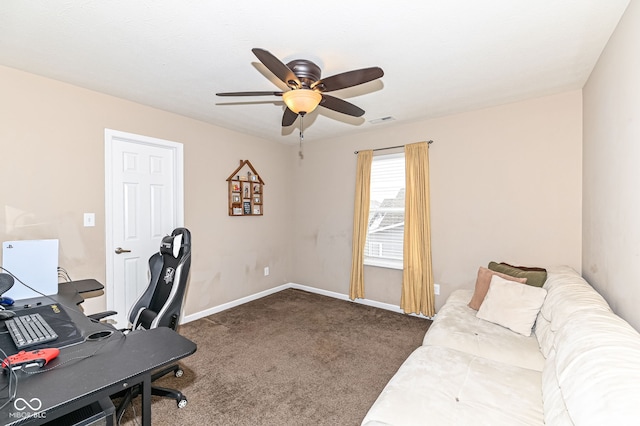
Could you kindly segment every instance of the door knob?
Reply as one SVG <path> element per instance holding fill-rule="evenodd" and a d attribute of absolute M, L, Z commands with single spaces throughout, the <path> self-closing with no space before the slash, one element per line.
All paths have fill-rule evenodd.
<path fill-rule="evenodd" d="M 119 247 L 115 249 L 115 252 L 116 254 L 129 253 L 131 252 L 131 250 L 123 249 L 120 247 Z"/>

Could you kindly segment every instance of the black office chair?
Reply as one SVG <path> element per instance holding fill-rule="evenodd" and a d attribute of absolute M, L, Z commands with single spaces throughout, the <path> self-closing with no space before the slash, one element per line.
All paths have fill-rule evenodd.
<path fill-rule="evenodd" d="M 146 290 L 133 305 L 130 310 L 128 318 L 133 330 L 161 327 L 168 327 L 175 330 L 178 324 L 190 269 L 191 251 L 191 234 L 186 228 L 176 228 L 171 235 L 163 238 L 159 252 L 149 258 L 150 283 Z M 152 395 L 175 399 L 179 408 L 183 408 L 187 403 L 187 398 L 178 390 L 152 386 Z M 117 409 L 116 419 L 120 419 L 124 411 L 133 399 L 141 393 L 141 386 L 134 386 L 126 391 Z M 183 371 L 177 364 L 165 368 L 152 374 L 152 382 L 170 373 L 178 377 L 182 376 Z M 100 319 L 114 313 L 112 311 L 89 316 L 95 319 Z"/>

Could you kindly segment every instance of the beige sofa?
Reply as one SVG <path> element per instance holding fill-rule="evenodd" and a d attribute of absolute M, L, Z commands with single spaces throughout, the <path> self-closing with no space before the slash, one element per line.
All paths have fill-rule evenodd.
<path fill-rule="evenodd" d="M 570 267 L 548 268 L 548 278 L 544 285 L 546 296 L 535 321 L 534 332 L 526 336 L 477 317 L 477 312 L 467 306 L 474 291 L 457 289 L 442 308 L 424 338 L 423 345 L 413 352 L 386 386 L 361 423 L 366 426 L 388 425 L 640 425 L 640 335 L 629 324 L 613 313 L 603 298 Z"/>

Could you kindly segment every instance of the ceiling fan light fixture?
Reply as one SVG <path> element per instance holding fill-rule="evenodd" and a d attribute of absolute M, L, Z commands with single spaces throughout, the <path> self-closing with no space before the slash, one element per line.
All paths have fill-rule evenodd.
<path fill-rule="evenodd" d="M 282 96 L 284 102 L 290 110 L 297 114 L 304 114 L 312 112 L 319 104 L 322 100 L 322 96 L 320 93 L 310 89 L 295 89 L 283 93 Z"/>

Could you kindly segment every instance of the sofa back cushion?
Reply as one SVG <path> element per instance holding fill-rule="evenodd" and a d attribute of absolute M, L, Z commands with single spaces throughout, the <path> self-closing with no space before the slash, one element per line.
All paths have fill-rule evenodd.
<path fill-rule="evenodd" d="M 601 295 L 594 290 L 576 271 L 567 266 L 559 266 L 546 269 L 549 276 L 543 288 L 547 290 L 547 296 L 542 306 L 536 322 L 535 333 L 544 357 L 548 356 L 555 340 L 555 334 L 567 321 L 573 315 L 578 312 L 587 311 L 611 312 L 610 307 Z"/>
<path fill-rule="evenodd" d="M 602 310 L 582 310 L 574 313 L 556 333 L 551 359 L 546 360 L 554 363 L 556 380 L 568 415 L 576 425 L 616 425 L 637 424 L 640 419 L 640 334 L 622 319 L 613 313 Z M 543 398 L 545 409 L 559 413 L 558 406 L 552 407 L 545 396 L 545 389 L 551 389 L 548 383 L 543 383 Z M 551 381 L 552 372 L 546 363 L 542 381 Z"/>
<path fill-rule="evenodd" d="M 541 310 L 544 317 L 551 322 L 551 327 L 554 332 L 560 329 L 569 316 L 575 312 L 581 310 L 597 310 L 610 312 L 611 310 L 609 306 L 602 296 L 598 293 L 573 269 L 565 266 L 552 268 L 548 271 L 549 277 L 544 287 L 548 291 L 548 296 Z"/>
<path fill-rule="evenodd" d="M 542 314 L 542 312 L 540 312 L 537 317 L 534 329 L 534 333 L 537 339 L 540 350 L 544 357 L 548 358 L 553 348 L 555 333 L 551 329 L 551 322 L 546 319 Z"/>
<path fill-rule="evenodd" d="M 548 279 L 544 286 L 548 293 L 536 322 L 535 333 L 542 351 L 546 358 L 542 376 L 543 405 L 546 424 L 571 425 L 636 424 L 640 418 L 640 334 L 622 319 L 614 314 L 604 299 L 575 271 L 569 267 L 548 268 Z"/>

